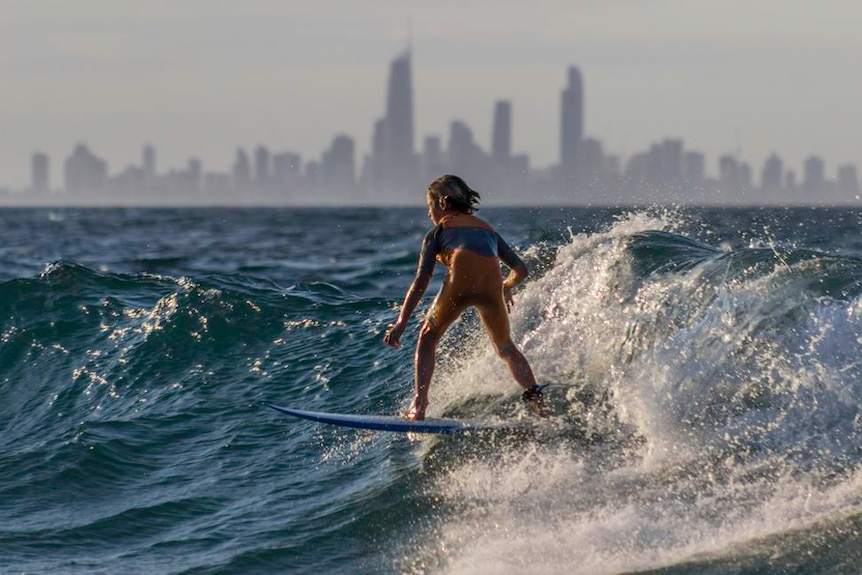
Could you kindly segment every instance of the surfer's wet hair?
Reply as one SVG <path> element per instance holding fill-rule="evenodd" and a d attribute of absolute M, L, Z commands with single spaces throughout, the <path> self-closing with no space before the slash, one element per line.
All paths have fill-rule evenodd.
<path fill-rule="evenodd" d="M 467 213 L 472 213 L 477 210 L 480 199 L 480 194 L 476 191 L 469 187 L 463 179 L 457 176 L 448 174 L 436 178 L 428 187 L 427 193 L 430 198 L 436 202 L 446 197 L 447 202 L 452 209 Z"/>

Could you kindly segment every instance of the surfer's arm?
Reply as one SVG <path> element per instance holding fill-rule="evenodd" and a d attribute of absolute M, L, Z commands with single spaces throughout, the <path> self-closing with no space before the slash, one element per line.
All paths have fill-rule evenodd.
<path fill-rule="evenodd" d="M 406 295 L 396 322 L 389 325 L 384 340 L 391 347 L 399 347 L 401 337 L 407 325 L 409 319 L 425 292 L 430 282 L 436 261 L 436 257 L 439 251 L 439 244 L 437 236 L 442 226 L 438 225 L 427 233 L 423 242 L 416 274 Z"/>
<path fill-rule="evenodd" d="M 498 253 L 500 259 L 510 270 L 503 283 L 504 298 L 508 307 L 511 307 L 513 301 L 512 299 L 511 290 L 528 277 L 529 271 L 526 265 L 508 244 L 497 233 L 498 243 Z"/>
<path fill-rule="evenodd" d="M 390 325 L 383 340 L 392 347 L 399 347 L 401 337 L 413 312 L 422 298 L 430 282 L 432 276 L 431 273 L 425 273 L 420 270 L 415 277 L 410 287 L 407 291 L 398 316 L 395 323 Z"/>

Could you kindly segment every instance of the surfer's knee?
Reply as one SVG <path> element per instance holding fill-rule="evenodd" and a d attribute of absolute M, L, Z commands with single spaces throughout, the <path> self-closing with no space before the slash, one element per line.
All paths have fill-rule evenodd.
<path fill-rule="evenodd" d="M 426 319 L 423 323 L 419 333 L 418 346 L 435 345 L 441 336 L 440 330 L 436 323 L 431 319 Z"/>
<path fill-rule="evenodd" d="M 513 342 L 509 339 L 499 343 L 495 342 L 495 348 L 497 353 L 500 358 L 506 359 L 516 357 L 520 355 L 519 351 Z"/>

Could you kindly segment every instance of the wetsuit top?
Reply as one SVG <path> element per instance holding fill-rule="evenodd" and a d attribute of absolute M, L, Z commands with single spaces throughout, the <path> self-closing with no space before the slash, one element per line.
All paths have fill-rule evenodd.
<path fill-rule="evenodd" d="M 442 223 L 437 225 L 428 232 L 424 238 L 419 260 L 418 273 L 432 273 L 438 255 L 461 248 L 469 250 L 479 255 L 499 257 L 506 265 L 513 268 L 522 263 L 520 259 L 511 248 L 495 230 L 481 227 L 443 227 Z"/>

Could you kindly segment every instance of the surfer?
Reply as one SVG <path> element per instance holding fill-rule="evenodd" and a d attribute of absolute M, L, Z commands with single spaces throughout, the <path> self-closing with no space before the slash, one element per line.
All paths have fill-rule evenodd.
<path fill-rule="evenodd" d="M 411 315 L 428 287 L 437 260 L 449 268 L 442 286 L 426 315 L 421 327 L 415 354 L 415 391 L 413 401 L 405 417 L 411 420 L 423 420 L 428 403 L 428 393 L 435 365 L 435 355 L 437 344 L 450 325 L 470 306 L 475 307 L 497 353 L 507 364 L 515 380 L 524 390 L 522 398 L 536 414 L 544 417 L 543 396 L 527 360 L 511 339 L 508 313 L 513 302 L 511 291 L 528 276 L 528 268 L 491 225 L 473 214 L 480 199 L 479 193 L 472 189 L 459 176 L 445 175 L 436 179 L 429 185 L 426 196 L 429 217 L 435 226 L 424 237 L 416 274 L 407 292 L 396 321 L 388 326 L 384 341 L 392 347 L 399 347 L 401 338 Z M 500 260 L 511 270 L 505 279 L 501 275 Z"/>

